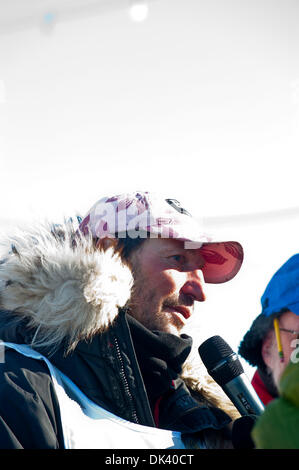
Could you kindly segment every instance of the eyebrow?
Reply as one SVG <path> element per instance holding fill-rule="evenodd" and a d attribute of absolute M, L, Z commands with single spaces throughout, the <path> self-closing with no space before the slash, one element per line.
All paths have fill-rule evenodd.
<path fill-rule="evenodd" d="M 181 244 L 175 244 L 167 245 L 163 247 L 161 247 L 161 253 L 164 254 L 170 254 L 174 252 L 178 252 L 188 254 L 193 254 L 199 251 L 197 249 L 195 250 L 191 248 L 185 248 L 183 243 L 179 243 Z"/>
<path fill-rule="evenodd" d="M 163 251 L 166 253 L 170 253 L 180 251 L 180 252 L 184 252 L 184 253 L 188 251 L 192 251 L 191 250 L 187 250 L 182 247 L 168 247 L 162 250 Z"/>
<path fill-rule="evenodd" d="M 196 250 L 190 249 L 186 249 L 183 247 L 173 247 L 171 248 L 167 248 L 163 250 L 162 250 L 164 254 L 171 254 L 179 252 L 179 253 L 186 254 L 194 254 L 194 251 Z"/>

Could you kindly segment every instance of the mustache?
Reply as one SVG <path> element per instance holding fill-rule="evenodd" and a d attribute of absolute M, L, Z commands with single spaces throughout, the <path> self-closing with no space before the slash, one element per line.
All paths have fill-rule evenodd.
<path fill-rule="evenodd" d="M 175 307 L 180 306 L 191 307 L 194 305 L 194 301 L 193 297 L 185 294 L 178 295 L 180 296 L 174 295 L 168 297 L 168 298 L 163 301 L 162 305 L 163 309 L 165 307 Z"/>

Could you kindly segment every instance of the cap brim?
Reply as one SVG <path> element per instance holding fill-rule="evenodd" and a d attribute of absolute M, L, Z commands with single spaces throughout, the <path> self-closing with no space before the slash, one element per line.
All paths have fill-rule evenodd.
<path fill-rule="evenodd" d="M 186 242 L 186 248 L 195 248 L 199 251 L 204 260 L 204 264 L 201 269 L 206 283 L 214 283 L 212 284 L 224 283 L 234 278 L 239 271 L 243 262 L 244 255 L 242 245 L 235 241 L 228 241 L 224 242 L 216 242 L 202 243 L 200 247 L 196 248 L 196 242 Z"/>
<path fill-rule="evenodd" d="M 203 275 L 206 283 L 210 283 L 217 284 L 226 282 L 234 278 L 240 269 L 243 261 L 243 249 L 240 243 L 233 241 L 218 242 L 213 240 L 201 231 L 201 227 L 190 217 L 176 213 L 176 219 L 172 218 L 154 218 L 155 223 L 148 225 L 148 218 L 144 217 L 145 226 L 142 226 L 140 219 L 138 229 L 135 224 L 132 229 L 133 234 L 132 238 L 136 238 L 137 235 L 146 238 L 149 233 L 151 237 L 157 237 L 175 239 L 180 240 L 185 242 L 185 248 L 198 249 L 204 261 L 202 269 Z M 101 210 L 95 216 L 92 209 L 80 224 L 80 230 L 83 234 L 87 234 L 91 230 L 92 236 L 100 238 L 110 236 L 115 236 L 115 229 L 114 211 L 112 218 L 114 222 L 110 226 L 105 219 L 100 218 Z M 122 234 L 127 235 L 130 230 L 126 218 L 117 218 L 118 223 L 117 227 L 118 237 Z M 113 234 L 110 233 L 111 227 L 114 227 Z M 119 223 L 126 222 L 123 226 Z"/>

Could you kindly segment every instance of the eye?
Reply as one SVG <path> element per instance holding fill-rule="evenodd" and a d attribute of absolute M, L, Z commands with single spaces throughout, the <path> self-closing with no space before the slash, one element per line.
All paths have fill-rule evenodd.
<path fill-rule="evenodd" d="M 175 255 L 171 255 L 169 258 L 177 263 L 182 264 L 185 262 L 185 257 L 183 255 L 179 254 L 173 254 Z"/>

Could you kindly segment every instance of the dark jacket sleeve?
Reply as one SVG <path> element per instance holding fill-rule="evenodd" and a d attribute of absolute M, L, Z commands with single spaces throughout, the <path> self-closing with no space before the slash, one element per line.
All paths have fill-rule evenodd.
<path fill-rule="evenodd" d="M 63 448 L 63 439 L 58 401 L 47 366 L 41 361 L 26 357 L 13 350 L 6 350 L 4 362 L 0 364 L 0 449 L 54 449 Z"/>

